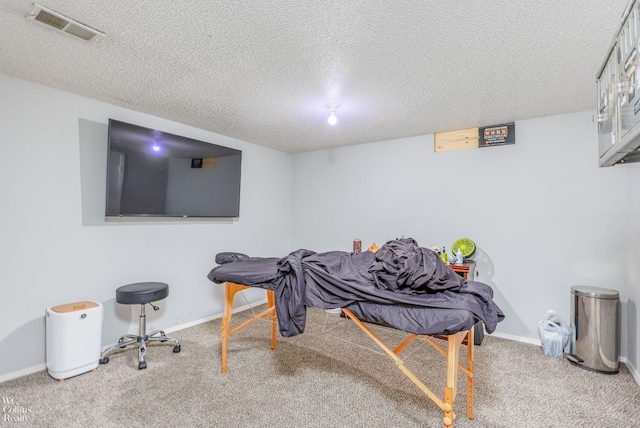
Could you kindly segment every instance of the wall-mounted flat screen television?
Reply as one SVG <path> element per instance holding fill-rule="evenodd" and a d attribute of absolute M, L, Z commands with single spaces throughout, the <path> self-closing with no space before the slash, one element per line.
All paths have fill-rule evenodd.
<path fill-rule="evenodd" d="M 108 141 L 106 217 L 218 217 L 231 218 L 239 216 L 242 151 L 110 119 L 108 129 Z"/>

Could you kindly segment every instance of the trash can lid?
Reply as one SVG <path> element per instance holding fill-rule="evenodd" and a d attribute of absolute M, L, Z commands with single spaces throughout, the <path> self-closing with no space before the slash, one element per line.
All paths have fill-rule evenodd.
<path fill-rule="evenodd" d="M 607 289 L 598 287 L 588 286 L 572 286 L 571 289 L 572 294 L 587 297 L 606 299 L 617 299 L 619 296 L 619 292 L 616 290 Z"/>

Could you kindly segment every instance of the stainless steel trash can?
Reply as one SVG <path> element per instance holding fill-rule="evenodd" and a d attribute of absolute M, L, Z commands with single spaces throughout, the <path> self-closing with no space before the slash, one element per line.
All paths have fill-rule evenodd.
<path fill-rule="evenodd" d="M 588 370 L 609 374 L 619 373 L 620 315 L 619 291 L 602 288 L 587 286 L 572 286 L 571 290 L 572 296 L 571 312 L 572 342 L 572 353 L 568 359 L 573 363 Z"/>

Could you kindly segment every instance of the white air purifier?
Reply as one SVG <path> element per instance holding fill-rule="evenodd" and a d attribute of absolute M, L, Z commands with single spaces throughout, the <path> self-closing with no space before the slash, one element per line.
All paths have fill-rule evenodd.
<path fill-rule="evenodd" d="M 103 314 L 103 308 L 101 304 L 93 301 L 83 301 L 47 308 L 46 313 L 46 363 L 49 375 L 55 379 L 62 380 L 93 370 L 98 366 L 100 357 Z"/>

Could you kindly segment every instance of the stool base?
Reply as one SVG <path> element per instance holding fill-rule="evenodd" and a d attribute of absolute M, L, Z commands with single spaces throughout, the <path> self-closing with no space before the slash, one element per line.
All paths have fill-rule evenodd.
<path fill-rule="evenodd" d="M 181 349 L 180 344 L 177 339 L 166 335 L 164 331 L 160 330 L 156 330 L 146 335 L 146 325 L 145 304 L 141 304 L 141 312 L 139 320 L 139 335 L 126 334 L 120 337 L 117 344 L 113 345 L 102 352 L 99 364 L 107 364 L 109 361 L 108 355 L 118 350 L 133 344 L 138 343 L 138 366 L 139 370 L 147 368 L 146 357 L 147 342 L 159 341 L 160 342 L 170 342 L 174 344 L 173 353 L 179 353 Z"/>

